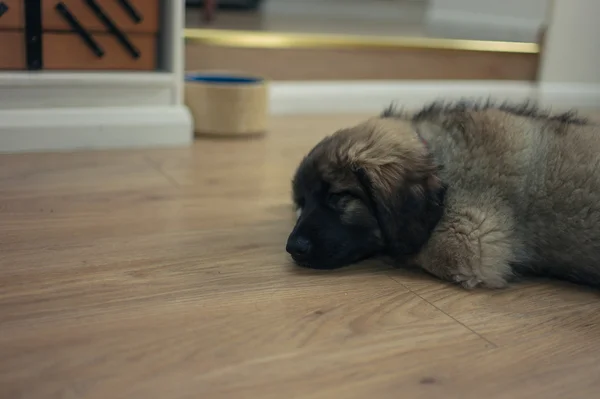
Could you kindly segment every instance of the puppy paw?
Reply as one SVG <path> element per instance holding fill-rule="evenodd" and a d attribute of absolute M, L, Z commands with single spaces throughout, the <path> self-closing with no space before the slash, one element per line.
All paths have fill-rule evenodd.
<path fill-rule="evenodd" d="M 464 289 L 471 290 L 480 287 L 486 288 L 497 289 L 504 288 L 508 286 L 507 280 L 501 276 L 482 276 L 475 273 L 470 273 L 460 272 L 452 275 L 452 281 L 461 285 Z"/>
<path fill-rule="evenodd" d="M 477 278 L 476 276 L 472 276 L 461 274 L 456 274 L 452 276 L 452 278 L 453 282 L 457 283 L 463 286 L 465 289 L 470 290 L 475 288 L 481 285 L 482 283 L 481 279 Z"/>

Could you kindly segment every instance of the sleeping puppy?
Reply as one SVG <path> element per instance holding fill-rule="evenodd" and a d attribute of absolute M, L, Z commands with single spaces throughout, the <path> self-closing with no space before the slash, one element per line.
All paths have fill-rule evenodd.
<path fill-rule="evenodd" d="M 503 288 L 513 277 L 524 274 L 546 275 L 588 285 L 600 286 L 600 129 L 597 125 L 570 114 L 550 115 L 528 105 L 516 106 L 504 104 L 458 102 L 449 104 L 434 103 L 413 114 L 388 109 L 380 116 L 353 127 L 340 130 L 318 143 L 301 162 L 293 179 L 293 200 L 298 212 L 297 222 L 288 239 L 286 249 L 298 265 L 318 269 L 339 268 L 376 255 L 389 255 L 400 265 L 414 264 L 437 277 L 469 287 Z"/>

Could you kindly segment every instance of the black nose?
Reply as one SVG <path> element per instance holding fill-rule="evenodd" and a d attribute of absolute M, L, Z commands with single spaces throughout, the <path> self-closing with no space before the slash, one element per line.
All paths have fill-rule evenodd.
<path fill-rule="evenodd" d="M 286 251 L 296 260 L 303 260 L 309 257 L 312 247 L 311 242 L 307 239 L 303 237 L 297 237 L 293 238 L 289 238 L 286 247 Z"/>

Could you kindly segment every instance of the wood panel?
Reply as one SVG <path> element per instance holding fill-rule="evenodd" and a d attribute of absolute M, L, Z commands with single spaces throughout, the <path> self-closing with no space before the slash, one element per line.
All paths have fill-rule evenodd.
<path fill-rule="evenodd" d="M 129 4 L 136 10 L 141 19 L 139 23 L 136 23 L 122 6 L 115 0 L 95 0 L 99 6 L 121 30 L 125 32 L 146 33 L 156 33 L 159 26 L 159 0 L 128 0 Z M 99 31 L 104 32 L 108 30 L 102 22 L 86 4 L 84 0 L 42 0 L 42 22 L 44 30 L 72 30 L 66 20 L 54 9 L 59 2 L 64 4 L 75 17 L 82 26 L 88 30 L 95 32 Z"/>
<path fill-rule="evenodd" d="M 0 30 L 7 29 L 22 29 L 25 23 L 24 8 L 24 0 L 2 0 L 6 10 L 0 17 Z"/>
<path fill-rule="evenodd" d="M 93 38 L 104 51 L 104 56 L 97 57 L 76 33 L 45 33 L 43 37 L 43 50 L 44 69 L 51 70 L 154 70 L 157 62 L 156 36 L 149 34 L 134 34 L 128 35 L 129 40 L 139 51 L 140 57 L 135 59 L 113 35 L 106 33 L 93 34 Z"/>
<path fill-rule="evenodd" d="M 597 292 L 573 285 L 533 280 L 499 291 L 477 290 L 469 292 L 422 274 L 394 269 L 381 260 L 373 260 L 345 269 L 329 272 L 303 270 L 292 265 L 283 247 L 295 217 L 290 202 L 289 182 L 296 165 L 316 141 L 335 130 L 358 122 L 372 115 L 273 117 L 267 137 L 249 140 L 198 140 L 191 148 L 0 155 L 0 398 L 180 399 L 190 398 L 395 398 L 501 399 L 526 398 L 595 398 L 600 387 L 600 303 Z"/>
<path fill-rule="evenodd" d="M 362 49 L 259 49 L 224 47 L 187 43 L 186 48 L 186 62 L 185 66 L 187 70 L 242 70 L 247 73 L 258 74 L 274 80 L 350 80 L 354 79 L 465 80 L 506 80 L 535 81 L 538 64 L 538 54 L 531 54 L 459 51 L 455 50 L 399 49 L 374 50 Z"/>
<path fill-rule="evenodd" d="M 0 31 L 0 70 L 4 69 L 11 70 L 24 69 L 26 65 L 25 50 L 25 43 L 23 31 Z"/>

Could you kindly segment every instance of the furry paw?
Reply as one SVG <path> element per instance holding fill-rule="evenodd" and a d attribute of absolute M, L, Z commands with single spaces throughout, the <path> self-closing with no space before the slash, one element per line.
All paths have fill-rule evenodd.
<path fill-rule="evenodd" d="M 475 288 L 481 285 L 482 281 L 478 278 L 475 276 L 469 276 L 460 274 L 456 274 L 452 276 L 452 280 L 456 283 L 460 284 L 461 285 L 466 289 L 470 290 Z"/>
<path fill-rule="evenodd" d="M 478 287 L 492 288 L 493 289 L 505 288 L 508 284 L 507 280 L 501 276 L 488 276 L 486 277 L 475 274 L 463 273 L 452 274 L 452 281 L 463 286 L 466 290 L 471 290 Z"/>

